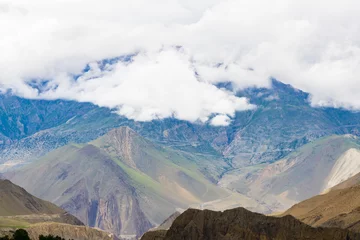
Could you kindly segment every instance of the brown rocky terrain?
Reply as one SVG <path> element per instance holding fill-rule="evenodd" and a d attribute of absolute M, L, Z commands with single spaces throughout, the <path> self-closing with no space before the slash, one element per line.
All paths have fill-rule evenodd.
<path fill-rule="evenodd" d="M 360 195 L 359 174 L 334 187 L 324 194 L 316 196 L 295 205 L 284 213 L 283 215 L 291 215 L 308 224 L 313 226 L 332 227 L 338 227 L 351 230 L 351 231 L 360 232 Z"/>
<path fill-rule="evenodd" d="M 0 180 L 0 226 L 15 223 L 29 224 L 41 222 L 57 222 L 70 224 L 75 225 L 83 225 L 83 223 L 75 217 L 68 213 L 62 209 L 51 203 L 35 197 L 30 194 L 24 189 L 14 184 L 8 180 Z"/>
<path fill-rule="evenodd" d="M 56 236 L 62 237 L 66 239 L 83 240 L 113 240 L 118 239 L 112 234 L 107 232 L 92 228 L 84 226 L 75 226 L 67 224 L 57 223 L 42 223 L 38 224 L 35 224 L 30 227 L 26 229 L 29 234 L 30 238 L 35 240 L 39 239 L 40 234 L 46 236 L 50 234 Z"/>
<path fill-rule="evenodd" d="M 55 205 L 51 203 L 35 197 L 30 194 L 22 188 L 14 184 L 8 180 L 0 180 L 0 236 L 11 236 L 13 231 L 19 228 L 24 228 L 28 232 L 31 239 L 34 240 L 38 240 L 40 235 L 50 235 L 59 236 L 66 239 L 83 240 L 96 240 L 101 239 L 108 240 L 117 239 L 114 235 L 100 230 L 87 227 L 78 219 Z"/>
<path fill-rule="evenodd" d="M 176 240 L 180 239 L 195 240 L 236 240 L 240 239 L 249 240 L 257 239 L 268 240 L 286 240 L 290 239 L 297 240 L 307 239 L 308 240 L 312 239 L 333 240 L 342 239 L 346 240 L 359 239 L 360 234 L 337 228 L 313 228 L 291 216 L 277 217 L 271 217 L 256 213 L 251 212 L 243 208 L 237 208 L 222 212 L 218 212 L 207 210 L 201 210 L 189 209 L 179 216 L 173 223 L 168 231 L 161 230 L 153 232 L 147 232 L 140 240 Z"/>

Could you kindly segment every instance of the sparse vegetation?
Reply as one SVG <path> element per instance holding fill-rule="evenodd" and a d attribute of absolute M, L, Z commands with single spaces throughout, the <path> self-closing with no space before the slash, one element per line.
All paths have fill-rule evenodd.
<path fill-rule="evenodd" d="M 49 236 L 40 235 L 39 238 L 39 240 L 65 240 L 65 239 L 58 236 L 48 235 Z"/>
<path fill-rule="evenodd" d="M 0 240 L 30 240 L 30 238 L 26 230 L 22 229 L 19 229 L 17 230 L 13 233 L 13 235 L 11 239 L 9 236 L 0 237 Z"/>

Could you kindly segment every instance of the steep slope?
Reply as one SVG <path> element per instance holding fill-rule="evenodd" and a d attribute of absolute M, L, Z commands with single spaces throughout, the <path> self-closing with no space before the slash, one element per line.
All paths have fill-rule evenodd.
<path fill-rule="evenodd" d="M 186 239 L 191 240 L 223 240 L 233 240 L 237 239 L 252 240 L 262 239 L 266 240 L 309 239 L 327 239 L 332 240 L 341 239 L 346 240 L 355 239 L 359 239 L 359 234 L 349 232 L 345 230 L 333 228 L 313 228 L 297 220 L 293 217 L 287 216 L 279 218 L 275 217 L 269 217 L 259 214 L 251 212 L 243 208 L 238 208 L 221 212 L 215 212 L 207 210 L 202 211 L 191 209 L 187 210 L 176 219 L 168 231 L 161 230 L 157 232 L 148 232 L 140 239 L 145 240 L 168 240 Z"/>
<path fill-rule="evenodd" d="M 51 203 L 35 197 L 30 194 L 22 188 L 12 183 L 8 180 L 0 180 L 0 237 L 7 235 L 12 235 L 12 231 L 18 228 L 25 228 L 33 240 L 39 239 L 39 235 L 56 235 L 68 239 L 81 240 L 90 239 L 94 240 L 101 239 L 106 239 L 110 240 L 117 239 L 111 234 L 95 229 L 83 226 L 82 222 L 62 209 Z"/>
<path fill-rule="evenodd" d="M 63 147 L 52 152 L 40 160 L 29 165 L 13 173 L 5 174 L 8 178 L 24 187 L 36 196 L 46 199 L 57 204 L 76 216 L 86 224 L 113 232 L 124 237 L 140 235 L 147 230 L 161 223 L 178 208 L 186 208 L 190 206 L 199 206 L 204 202 L 225 198 L 233 194 L 215 185 L 210 181 L 217 170 L 214 164 L 219 164 L 214 160 L 202 155 L 195 155 L 166 147 L 156 144 L 142 137 L 129 128 L 123 127 L 113 130 L 96 140 L 87 144 L 78 145 L 74 144 Z M 237 206 L 242 204 L 254 208 L 256 204 L 247 198 L 236 194 Z M 202 174 L 206 166 L 208 176 Z M 41 188 L 34 187 L 41 184 Z"/>
<path fill-rule="evenodd" d="M 288 214 L 293 216 L 304 222 L 313 226 L 334 227 L 338 227 L 348 229 L 356 232 L 360 232 L 360 190 L 359 173 L 353 177 L 343 182 L 329 190 L 327 193 L 313 197 L 297 204 L 292 207 L 281 215 L 286 215 Z"/>
<path fill-rule="evenodd" d="M 152 226 L 141 210 L 137 198 L 137 194 L 128 177 L 125 171 L 121 168 L 108 156 L 99 149 L 92 145 L 84 146 L 67 146 L 56 150 L 34 164 L 26 167 L 25 169 L 15 173 L 11 179 L 28 190 L 35 195 L 55 203 L 76 216 L 87 225 L 94 226 L 119 234 L 125 234 L 128 232 L 135 235 L 139 232 L 144 231 Z M 43 188 L 34 187 L 41 183 Z"/>
<path fill-rule="evenodd" d="M 274 163 L 261 165 L 233 171 L 226 174 L 220 182 L 220 185 L 236 190 L 269 205 L 269 212 L 276 211 L 283 211 L 298 202 L 318 194 L 355 175 L 360 172 L 360 147 L 359 140 L 355 137 L 348 134 L 343 136 L 333 136 L 321 139 L 308 144 L 300 148 L 285 158 Z"/>
<path fill-rule="evenodd" d="M 26 191 L 22 188 L 12 183 L 8 180 L 0 180 L 0 226 L 4 226 L 3 227 L 16 225 L 18 223 L 28 224 L 32 223 L 48 221 L 72 224 L 75 225 L 83 225 L 83 223 L 73 216 L 69 214 L 62 209 L 51 203 L 40 199 L 33 196 Z"/>

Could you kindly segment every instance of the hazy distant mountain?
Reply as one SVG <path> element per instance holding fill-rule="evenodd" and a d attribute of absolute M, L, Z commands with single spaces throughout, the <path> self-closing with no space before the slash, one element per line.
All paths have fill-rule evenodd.
<path fill-rule="evenodd" d="M 298 202 L 318 194 L 344 181 L 360 172 L 360 142 L 357 137 L 348 135 L 342 136 L 332 136 L 320 139 L 301 147 L 283 159 L 270 164 L 262 164 L 231 171 L 225 174 L 221 180 L 220 185 L 237 191 L 264 203 L 270 208 L 268 212 L 275 211 L 283 211 Z"/>
<path fill-rule="evenodd" d="M 0 170 L 30 160 L 34 160 L 52 150 L 70 143 L 85 143 L 93 140 L 103 135 L 112 129 L 122 126 L 129 126 L 141 135 L 155 142 L 190 152 L 203 153 L 225 158 L 228 163 L 235 168 L 257 164 L 261 162 L 273 162 L 284 157 L 299 147 L 318 138 L 335 134 L 345 134 L 360 135 L 360 113 L 330 108 L 314 108 L 309 105 L 308 94 L 274 80 L 272 88 L 268 89 L 251 88 L 238 92 L 238 96 L 245 96 L 249 98 L 250 102 L 257 105 L 256 109 L 237 113 L 231 125 L 227 127 L 212 127 L 207 124 L 191 123 L 174 119 L 156 120 L 149 122 L 136 122 L 129 120 L 114 113 L 110 109 L 100 108 L 90 104 L 65 101 L 47 101 L 27 100 L 7 95 L 3 95 L 0 102 L 2 109 L 1 117 L 3 124 L 3 141 L 0 162 L 5 163 L 0 166 Z"/>

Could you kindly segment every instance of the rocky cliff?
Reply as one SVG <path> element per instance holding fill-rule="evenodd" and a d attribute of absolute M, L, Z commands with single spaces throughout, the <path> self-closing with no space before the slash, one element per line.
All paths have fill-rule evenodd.
<path fill-rule="evenodd" d="M 248 211 L 248 210 L 241 208 L 229 210 L 222 212 L 217 212 L 206 210 L 199 210 L 189 209 L 179 216 L 173 223 L 168 231 L 161 230 L 156 232 L 150 232 L 145 234 L 140 240 L 181 240 L 185 239 L 190 240 L 236 240 L 240 239 L 249 240 L 286 240 L 290 239 L 297 240 L 316 240 L 320 239 L 325 240 L 351 240 L 359 239 L 360 235 L 349 231 L 335 228 L 313 228 L 303 223 L 291 216 L 279 217 L 270 217 Z"/>

